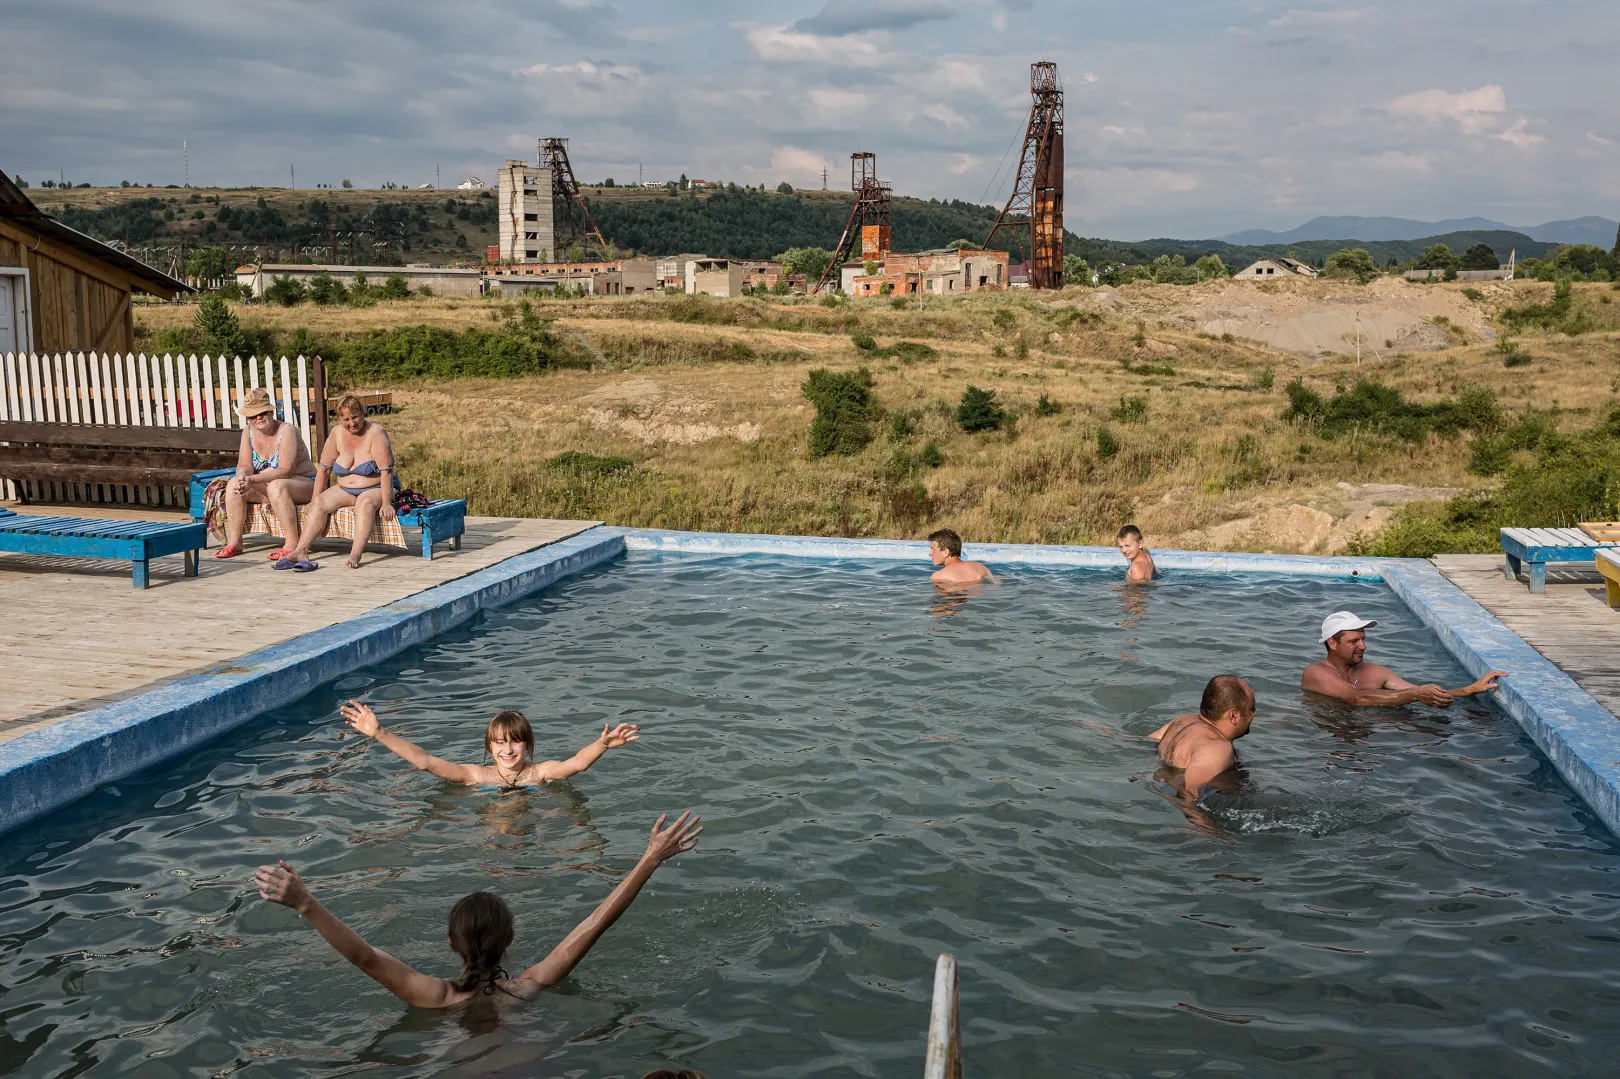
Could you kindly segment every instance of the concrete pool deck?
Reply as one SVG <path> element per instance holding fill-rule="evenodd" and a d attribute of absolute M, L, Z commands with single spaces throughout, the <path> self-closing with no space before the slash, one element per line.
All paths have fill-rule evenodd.
<path fill-rule="evenodd" d="M 323 564 L 316 573 L 272 572 L 264 557 L 273 547 L 269 537 L 248 537 L 248 551 L 237 559 L 217 560 L 204 550 L 197 579 L 184 579 L 180 555 L 153 561 L 151 587 L 141 592 L 130 587 L 128 562 L 0 554 L 0 596 L 6 616 L 0 630 L 0 668 L 8 672 L 0 699 L 0 742 L 187 676 L 230 663 L 249 653 L 347 620 L 577 534 L 599 523 L 588 521 L 468 517 L 461 551 L 441 551 L 431 561 L 390 550 L 368 553 L 359 572 L 342 567 L 344 540 L 315 555 Z M 111 519 L 190 520 L 159 508 L 117 509 L 90 504 L 74 508 L 17 506 L 18 513 L 51 513 Z"/>
<path fill-rule="evenodd" d="M 377 662 L 492 608 L 632 551 L 783 556 L 817 560 L 914 561 L 926 569 L 926 542 L 853 540 L 592 527 L 592 523 L 468 518 L 468 551 L 429 563 L 412 556 L 353 573 L 334 567 L 312 575 L 272 573 L 259 558 L 220 563 L 206 558 L 203 578 L 181 580 L 178 561 L 144 593 L 128 588 L 127 568 L 107 569 L 100 576 L 69 563 L 12 568 L 0 557 L 0 586 L 14 616 L 0 638 L 8 671 L 29 672 L 29 656 L 55 661 L 35 664 L 40 673 L 93 666 L 82 659 L 103 649 L 150 674 L 136 686 L 71 696 L 75 683 L 57 676 L 55 693 L 66 701 L 12 721 L 13 737 L 0 739 L 0 834 L 25 824 L 105 784 L 162 762 L 366 664 Z M 1154 551 L 1160 570 L 1218 574 L 1286 574 L 1382 582 L 1403 600 L 1473 677 L 1495 667 L 1513 672 L 1492 698 L 1518 722 L 1605 826 L 1620 836 L 1620 723 L 1589 692 L 1426 560 Z M 989 562 L 1121 571 L 1124 563 L 1113 548 L 969 544 L 963 554 Z M 290 599 L 327 601 L 305 629 L 277 613 Z M 252 651 L 243 620 L 262 621 L 269 645 Z M 56 641 L 48 648 L 25 643 L 42 635 L 40 625 L 56 627 Z M 199 648 L 217 649 L 201 662 L 185 662 Z M 26 693 L 25 677 L 9 679 L 8 689 Z M 173 656 L 165 651 L 168 640 L 184 641 Z"/>

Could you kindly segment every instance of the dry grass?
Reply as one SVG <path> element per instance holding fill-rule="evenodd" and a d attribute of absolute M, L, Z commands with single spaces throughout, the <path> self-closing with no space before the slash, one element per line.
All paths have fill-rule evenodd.
<path fill-rule="evenodd" d="M 1151 286 L 1127 289 L 1108 302 L 1089 290 L 990 295 L 895 308 L 886 299 L 839 306 L 715 300 L 731 322 L 671 322 L 669 297 L 542 304 L 563 328 L 587 336 L 605 360 L 601 369 L 514 379 L 393 386 L 402 410 L 388 421 L 407 482 L 434 497 L 468 497 L 473 513 L 597 518 L 624 525 L 733 531 L 911 537 L 948 524 L 973 539 L 1019 542 L 1107 541 L 1124 518 L 1133 518 L 1158 542 L 1299 503 L 1342 517 L 1349 499 L 1339 483 L 1473 488 L 1467 437 L 1415 445 L 1368 437 L 1324 441 L 1282 422 L 1285 383 L 1296 376 L 1325 393 L 1364 376 L 1379 379 L 1422 401 L 1475 385 L 1491 386 L 1509 409 L 1564 409 L 1562 422 L 1577 426 L 1620 391 L 1617 338 L 1606 331 L 1569 338 L 1537 331 L 1516 338 L 1536 362 L 1508 370 L 1494 346 L 1460 330 L 1444 351 L 1389 355 L 1357 365 L 1348 356 L 1312 361 L 1179 328 L 1168 303 L 1195 290 Z M 808 460 L 804 450 L 812 411 L 798 389 L 812 367 L 850 368 L 869 364 L 885 415 L 872 444 L 855 457 Z M 247 309 L 245 319 L 325 334 L 421 323 L 450 327 L 490 326 L 491 300 L 430 300 L 354 309 Z M 995 390 L 1018 418 L 1016 435 L 964 435 L 954 424 L 955 404 L 968 383 Z M 910 364 L 864 358 L 847 336 L 857 328 L 881 341 L 926 340 L 940 352 L 936 359 Z M 547 464 L 565 451 L 631 459 L 630 468 L 596 470 Z M 1547 289 L 1530 283 L 1494 288 L 1490 306 L 1528 302 Z M 189 307 L 142 307 L 141 321 L 153 329 L 191 317 Z M 1602 316 L 1619 308 L 1596 285 L 1579 288 L 1579 303 Z M 1143 423 L 1111 418 L 1124 396 L 1147 398 Z M 1315 283 L 1299 300 L 1327 302 L 1356 286 Z M 1099 458 L 1097 432 L 1105 426 L 1119 443 L 1115 457 Z M 943 453 L 944 465 L 929 470 L 916 455 L 930 441 Z M 1056 415 L 1037 417 L 1033 407 L 1043 393 L 1062 407 Z M 890 438 L 896 415 L 909 432 L 900 443 Z"/>

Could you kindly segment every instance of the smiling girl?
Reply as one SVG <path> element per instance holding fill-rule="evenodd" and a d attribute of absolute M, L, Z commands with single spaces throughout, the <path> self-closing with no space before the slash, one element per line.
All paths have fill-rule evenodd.
<path fill-rule="evenodd" d="M 339 712 L 354 730 L 374 739 L 418 769 L 427 771 L 448 781 L 472 785 L 497 787 L 506 790 L 566 778 L 585 771 L 608 750 L 639 740 L 639 725 L 622 723 L 610 730 L 605 722 L 601 735 L 566 761 L 531 761 L 535 743 L 531 724 L 521 712 L 508 710 L 498 713 L 487 726 L 485 736 L 486 757 L 494 763 L 473 765 L 447 762 L 382 727 L 373 709 L 352 699 Z"/>

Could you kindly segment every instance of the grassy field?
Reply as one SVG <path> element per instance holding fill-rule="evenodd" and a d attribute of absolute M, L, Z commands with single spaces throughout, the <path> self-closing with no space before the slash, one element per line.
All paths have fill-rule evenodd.
<path fill-rule="evenodd" d="M 511 379 L 389 385 L 401 409 L 387 420 L 406 482 L 433 497 L 467 497 L 475 514 L 589 518 L 636 526 L 854 536 L 915 537 L 946 524 L 974 540 L 1061 543 L 1109 542 L 1120 523 L 1134 519 L 1157 545 L 1286 551 L 1339 549 L 1384 525 L 1401 504 L 1432 505 L 1459 491 L 1489 492 L 1500 479 L 1469 472 L 1477 433 L 1430 434 L 1416 439 L 1354 428 L 1334 437 L 1284 418 L 1292 379 L 1328 397 L 1364 378 L 1377 380 L 1421 404 L 1453 399 L 1476 386 L 1493 391 L 1504 425 L 1532 411 L 1554 430 L 1594 424 L 1620 396 L 1620 294 L 1606 284 L 1575 286 L 1581 334 L 1525 329 L 1514 333 L 1515 367 L 1506 366 L 1501 340 L 1485 340 L 1501 311 L 1548 298 L 1552 287 L 1528 281 L 1482 289 L 1390 283 L 1477 313 L 1474 321 L 1437 316 L 1449 346 L 1431 351 L 1307 358 L 1188 328 L 1188 305 L 1223 303 L 1214 286 L 1131 285 L 1114 292 L 1078 288 L 906 302 L 710 300 L 664 297 L 539 302 L 538 308 L 591 365 Z M 365 308 L 237 308 L 243 323 L 331 338 L 393 327 L 489 328 L 510 322 L 511 305 L 487 300 L 404 300 Z M 870 368 L 880 409 L 871 443 L 854 456 L 807 457 L 807 433 L 815 411 L 800 392 L 811 369 L 849 370 Z M 1014 430 L 966 434 L 954 415 L 968 385 L 991 389 L 1017 420 Z M 1366 297 L 1353 283 L 1298 282 L 1273 299 L 1297 309 L 1328 310 Z M 191 304 L 139 307 L 139 332 L 148 338 L 192 319 Z M 852 342 L 857 334 L 871 334 L 880 352 L 902 340 L 927 344 L 933 357 L 876 356 Z"/>

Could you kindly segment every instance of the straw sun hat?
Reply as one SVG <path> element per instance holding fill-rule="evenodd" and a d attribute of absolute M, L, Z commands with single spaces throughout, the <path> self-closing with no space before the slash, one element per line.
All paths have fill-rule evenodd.
<path fill-rule="evenodd" d="M 261 388 L 248 390 L 242 403 L 237 410 L 239 414 L 244 420 L 263 413 L 274 413 L 275 408 L 268 396 L 267 391 Z"/>

